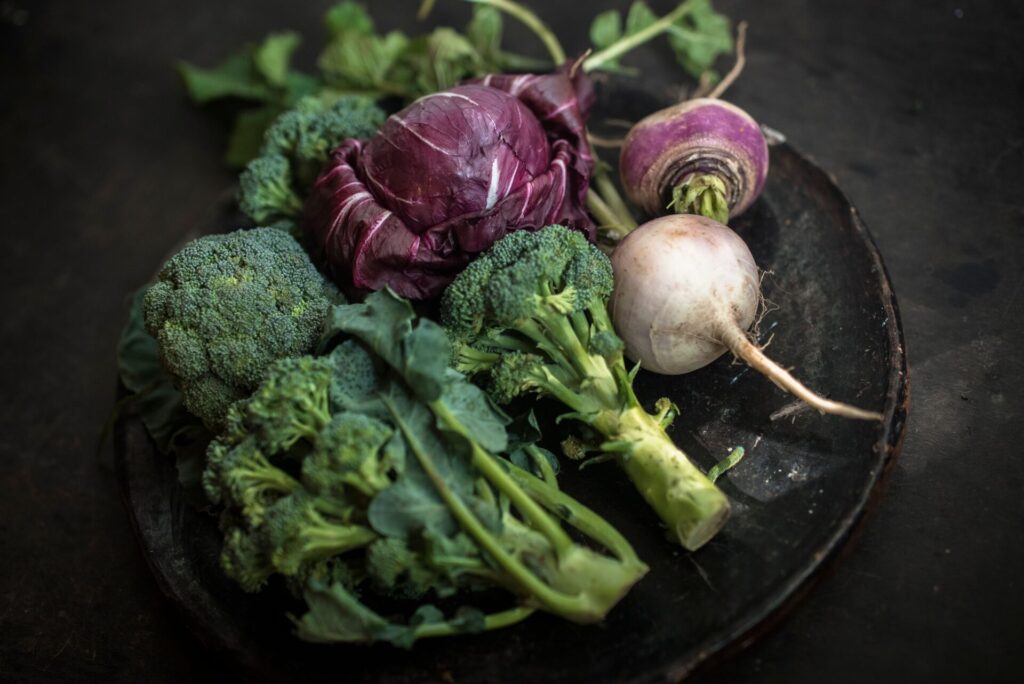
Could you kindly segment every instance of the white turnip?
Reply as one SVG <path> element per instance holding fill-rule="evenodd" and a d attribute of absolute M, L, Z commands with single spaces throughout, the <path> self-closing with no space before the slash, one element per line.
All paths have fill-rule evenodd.
<path fill-rule="evenodd" d="M 761 301 L 759 271 L 745 242 L 729 228 L 704 216 L 676 214 L 654 219 L 631 232 L 617 247 L 612 256 L 615 284 L 610 310 L 616 330 L 625 343 L 627 355 L 648 370 L 663 374 L 683 374 L 707 365 L 728 350 L 775 383 L 819 411 L 857 419 L 882 420 L 881 414 L 824 398 L 806 387 L 763 353 L 762 349 L 752 342 L 746 332 L 754 321 Z"/>

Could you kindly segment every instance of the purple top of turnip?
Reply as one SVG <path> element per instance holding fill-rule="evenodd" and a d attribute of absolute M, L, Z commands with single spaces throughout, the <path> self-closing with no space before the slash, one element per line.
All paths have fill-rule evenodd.
<path fill-rule="evenodd" d="M 627 194 L 633 202 L 652 215 L 662 214 L 680 187 L 697 178 L 710 178 L 721 187 L 729 218 L 739 214 L 749 207 L 761 192 L 767 175 L 769 160 L 767 144 L 758 124 L 742 109 L 721 100 L 702 98 L 684 102 L 652 114 L 636 124 L 627 136 L 620 158 L 620 175 Z"/>

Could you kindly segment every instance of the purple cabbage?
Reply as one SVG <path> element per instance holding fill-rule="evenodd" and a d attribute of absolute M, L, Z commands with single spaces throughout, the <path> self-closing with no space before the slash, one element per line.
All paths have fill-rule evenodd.
<path fill-rule="evenodd" d="M 533 230 L 555 222 L 579 229 L 594 239 L 595 226 L 584 208 L 592 165 L 584 124 L 594 99 L 590 83 L 583 75 L 560 72 L 545 75 L 491 76 L 419 99 L 387 120 L 375 137 L 365 141 L 350 139 L 333 151 L 306 204 L 302 226 L 333 280 L 349 290 L 378 290 L 387 286 L 411 300 L 434 298 L 476 256 L 513 229 Z"/>

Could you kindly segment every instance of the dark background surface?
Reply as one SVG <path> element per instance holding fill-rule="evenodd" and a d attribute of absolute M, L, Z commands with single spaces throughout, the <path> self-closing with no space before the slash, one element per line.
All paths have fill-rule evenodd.
<path fill-rule="evenodd" d="M 912 407 L 906 443 L 883 499 L 855 545 L 786 620 L 739 655 L 697 678 L 706 681 L 1021 681 L 1024 663 L 1018 637 L 1024 630 L 1024 463 L 1016 449 L 1024 372 L 1020 350 L 1024 213 L 1024 9 L 1013 2 L 774 2 L 717 2 L 731 17 L 749 19 L 748 66 L 728 96 L 831 171 L 869 224 L 888 265 L 900 301 L 911 363 Z M 130 531 L 108 464 L 109 455 L 95 456 L 96 439 L 115 395 L 114 343 L 127 310 L 127 294 L 146 279 L 184 235 L 206 222 L 233 175 L 222 166 L 223 126 L 188 104 L 170 66 L 178 56 L 212 65 L 230 48 L 277 28 L 294 27 L 308 38 L 303 58 L 310 62 L 320 39 L 319 19 L 327 3 L 216 2 L 0 2 L 0 303 L 0 372 L 4 385 L 0 408 L 0 681 L 165 681 L 223 679 L 224 673 L 186 632 L 157 592 Z M 568 1 L 536 3 L 570 50 L 584 46 L 588 18 L 599 9 L 626 3 L 596 2 L 577 20 Z M 668 55 L 654 48 L 632 58 L 653 82 L 682 80 Z M 372 2 L 379 25 L 414 29 L 412 2 Z M 464 7 L 450 0 L 436 9 L 435 20 L 462 23 Z"/>

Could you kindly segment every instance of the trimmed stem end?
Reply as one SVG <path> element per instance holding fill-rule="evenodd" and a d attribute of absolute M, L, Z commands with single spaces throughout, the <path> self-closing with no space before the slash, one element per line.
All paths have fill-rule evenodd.
<path fill-rule="evenodd" d="M 717 175 L 696 173 L 686 177 L 683 182 L 672 189 L 672 198 L 667 208 L 681 214 L 694 214 L 703 216 L 716 221 L 724 225 L 728 222 L 730 210 L 725 183 Z"/>

